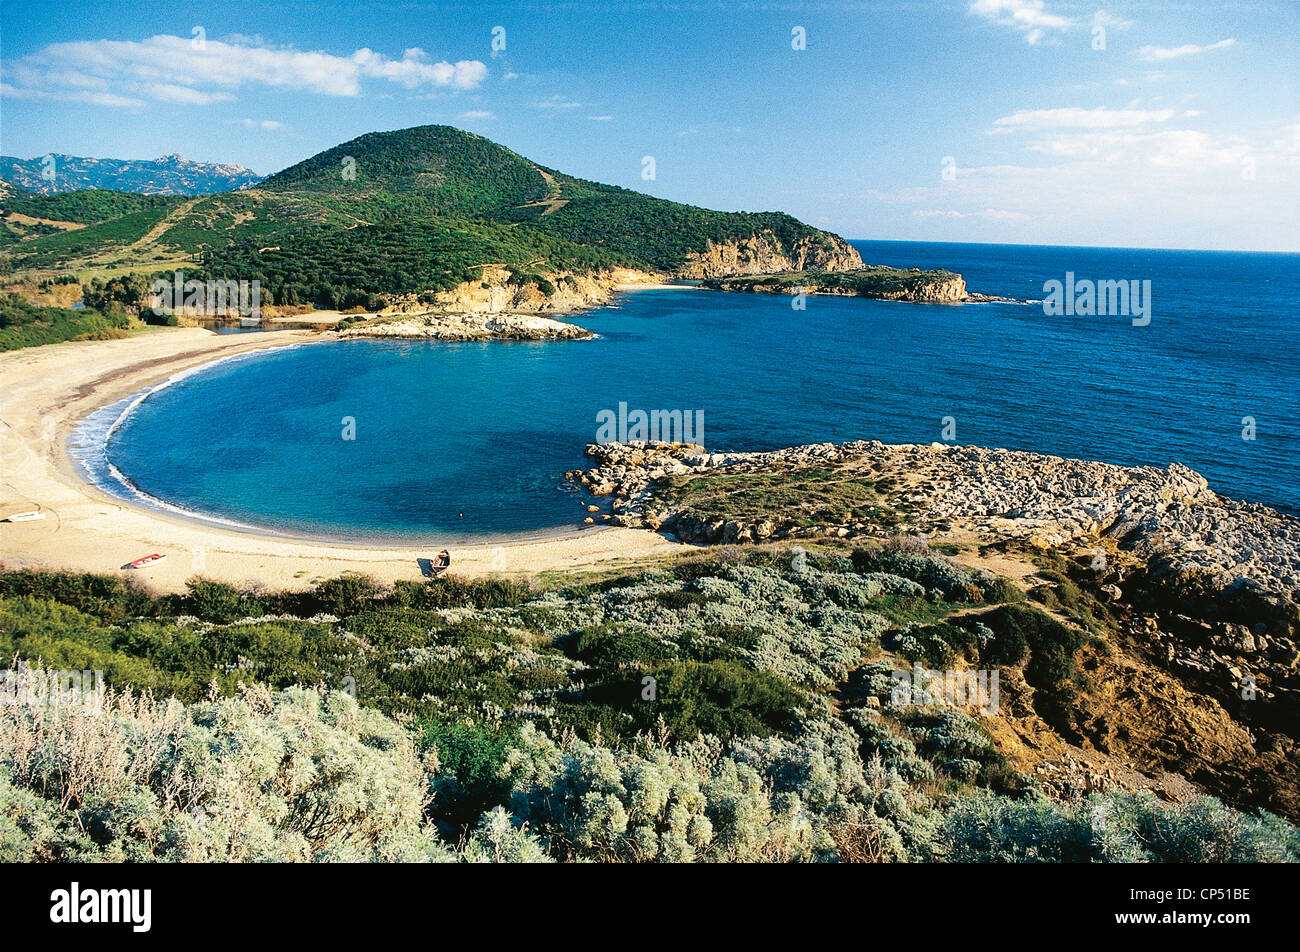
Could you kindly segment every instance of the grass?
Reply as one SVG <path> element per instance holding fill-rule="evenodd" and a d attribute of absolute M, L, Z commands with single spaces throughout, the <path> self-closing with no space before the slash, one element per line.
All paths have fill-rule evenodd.
<path fill-rule="evenodd" d="M 656 495 L 665 506 L 699 518 L 756 521 L 766 518 L 778 525 L 817 526 L 861 522 L 890 526 L 897 524 L 898 516 L 887 503 L 887 489 L 871 478 L 823 467 L 805 467 L 770 473 L 725 474 L 663 478 L 656 485 Z"/>

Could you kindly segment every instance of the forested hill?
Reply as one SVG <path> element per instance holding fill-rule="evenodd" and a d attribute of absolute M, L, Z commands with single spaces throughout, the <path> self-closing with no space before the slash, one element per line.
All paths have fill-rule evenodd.
<path fill-rule="evenodd" d="M 22 271 L 42 277 L 94 269 L 147 273 L 183 264 L 203 267 L 211 276 L 261 280 L 265 301 L 338 307 L 373 302 L 376 295 L 433 293 L 479 279 L 485 264 L 501 265 L 524 281 L 562 273 L 587 274 L 620 266 L 695 277 L 808 268 L 831 270 L 861 266 L 859 256 L 841 239 L 781 213 L 716 212 L 588 181 L 545 168 L 490 140 L 450 127 L 437 125 L 364 135 L 311 157 L 249 189 L 185 199 L 153 200 L 107 192 L 1 198 L 0 273 Z"/>
<path fill-rule="evenodd" d="M 268 178 L 260 187 L 264 191 L 310 197 L 372 221 L 397 220 L 428 214 L 512 221 L 512 210 L 546 196 L 547 182 L 536 164 L 487 139 L 451 127 L 433 125 L 392 132 L 369 133 L 318 154 Z"/>

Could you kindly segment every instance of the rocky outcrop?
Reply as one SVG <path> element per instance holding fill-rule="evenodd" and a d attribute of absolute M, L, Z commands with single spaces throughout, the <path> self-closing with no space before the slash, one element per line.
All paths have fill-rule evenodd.
<path fill-rule="evenodd" d="M 1145 562 L 1162 559 L 1166 572 L 1215 579 L 1214 588 L 1244 587 L 1290 599 L 1300 588 L 1300 521 L 1261 505 L 1231 500 L 1214 493 L 1201 475 L 1176 463 L 1167 468 L 1129 467 L 1008 450 L 936 444 L 887 445 L 874 440 L 839 444 L 815 444 L 762 453 L 708 453 L 698 447 L 675 444 L 600 444 L 587 447 L 597 466 L 574 477 L 592 493 L 614 495 L 613 521 L 621 525 L 641 525 L 673 532 L 688 541 L 739 542 L 819 536 L 854 537 L 898 531 L 896 526 L 847 521 L 816 526 L 781 524 L 776 513 L 736 513 L 726 518 L 701 519 L 688 510 L 676 511 L 661 504 L 656 481 L 666 476 L 759 473 L 829 466 L 840 476 L 858 474 L 891 487 L 888 504 L 903 514 L 910 531 L 936 533 L 960 530 L 995 540 L 1017 540 L 1046 549 L 1109 541 Z"/>
<path fill-rule="evenodd" d="M 903 300 L 930 303 L 960 303 L 970 300 L 965 281 L 961 275 L 954 275 L 949 278 L 919 285 L 914 289 L 894 293 L 886 292 L 879 295 L 882 300 Z"/>
<path fill-rule="evenodd" d="M 457 341 L 505 340 L 560 340 L 589 339 L 595 336 L 591 332 L 578 326 L 535 315 L 521 314 L 431 314 L 405 318 L 385 318 L 344 327 L 336 332 L 338 337 L 384 337 Z"/>
<path fill-rule="evenodd" d="M 975 299 L 969 294 L 963 276 L 954 274 L 931 280 L 918 280 L 901 287 L 877 288 L 859 288 L 821 283 L 814 278 L 807 278 L 805 283 L 790 283 L 739 278 L 708 280 L 704 286 L 709 290 L 790 295 L 801 293 L 812 295 L 869 297 L 873 299 L 925 303 L 960 303 L 976 300 L 989 300 L 982 295 Z"/>
<path fill-rule="evenodd" d="M 884 266 L 869 266 L 839 271 L 809 270 L 707 279 L 701 283 L 704 288 L 714 290 L 785 295 L 811 295 L 856 296 L 882 300 L 948 304 L 963 303 L 1014 302 L 1010 299 L 970 292 L 961 274 L 941 270 L 923 271 L 917 268 L 897 269 Z"/>
<path fill-rule="evenodd" d="M 705 252 L 690 252 L 687 263 L 676 273 L 680 278 L 700 279 L 809 270 L 834 271 L 861 268 L 863 263 L 859 253 L 843 239 L 830 234 L 810 235 L 785 245 L 770 232 L 763 232 L 744 239 L 722 243 L 709 242 Z"/>
<path fill-rule="evenodd" d="M 488 265 L 483 267 L 478 280 L 464 282 L 453 289 L 435 294 L 432 307 L 443 311 L 466 314 L 506 314 L 573 313 L 604 305 L 621 289 L 663 280 L 663 276 L 632 269 L 617 269 L 586 274 L 560 272 L 537 275 L 545 284 L 531 278 L 513 278 L 509 270 L 502 266 Z M 414 295 L 391 296 L 387 312 L 408 313 L 429 311 L 430 304 Z"/>

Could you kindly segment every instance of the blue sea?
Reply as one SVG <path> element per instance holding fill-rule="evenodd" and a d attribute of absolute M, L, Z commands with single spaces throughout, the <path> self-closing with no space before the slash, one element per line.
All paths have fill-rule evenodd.
<path fill-rule="evenodd" d="M 599 337 L 581 342 L 461 343 L 360 340 L 307 344 L 220 362 L 95 415 L 73 440 L 91 476 L 121 495 L 266 530 L 372 543 L 476 540 L 578 529 L 587 500 L 562 475 L 584 465 L 583 448 L 597 439 L 597 414 L 618 409 L 703 411 L 705 445 L 712 451 L 770 449 L 799 443 L 860 439 L 927 443 L 951 434 L 960 443 L 1013 448 L 1127 464 L 1183 463 L 1203 473 L 1220 493 L 1300 511 L 1300 328 L 1294 315 L 1300 283 L 1300 256 L 1279 254 L 854 241 L 867 263 L 958 271 L 974 291 L 1031 301 L 1042 299 L 1048 279 L 1151 280 L 1151 320 L 1139 328 L 1126 316 L 1045 316 L 1041 304 L 925 305 L 813 296 L 797 311 L 790 298 L 678 289 L 634 292 L 574 319 Z"/>

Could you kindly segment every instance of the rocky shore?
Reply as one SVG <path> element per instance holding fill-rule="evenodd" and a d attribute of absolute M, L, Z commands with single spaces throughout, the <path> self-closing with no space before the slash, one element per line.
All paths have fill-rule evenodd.
<path fill-rule="evenodd" d="M 343 327 L 334 333 L 341 338 L 380 337 L 458 341 L 514 340 L 570 340 L 589 339 L 595 336 L 592 332 L 575 325 L 536 315 L 515 313 L 430 313 L 408 317 L 383 317 Z"/>
<path fill-rule="evenodd" d="M 1244 586 L 1295 601 L 1300 590 L 1300 521 L 1267 507 L 1225 498 L 1212 491 L 1203 477 L 1178 463 L 1167 468 L 1129 467 L 1015 451 L 951 445 L 888 445 L 874 440 L 839 444 L 815 444 L 762 453 L 706 453 L 699 447 L 676 444 L 593 444 L 586 449 L 597 465 L 572 477 L 594 495 L 613 495 L 612 523 L 624 526 L 642 526 L 671 533 L 686 542 L 738 543 L 812 537 L 856 538 L 905 531 L 938 535 L 965 532 L 992 539 L 1013 539 L 1044 548 L 1108 542 L 1144 560 L 1161 559 L 1170 571 L 1207 573 L 1225 586 Z M 780 513 L 736 513 L 730 517 L 704 517 L 687 507 L 675 508 L 662 501 L 664 478 L 792 472 L 829 467 L 838 478 L 858 477 L 888 488 L 881 502 L 903 521 L 882 526 L 860 518 L 813 525 L 782 519 Z"/>
<path fill-rule="evenodd" d="M 478 278 L 433 295 L 401 294 L 384 296 L 383 320 L 401 325 L 377 331 L 382 322 L 373 320 L 349 329 L 347 336 L 393 336 L 456 340 L 505 339 L 566 339 L 591 335 L 584 332 L 574 335 L 555 326 L 518 324 L 517 319 L 527 315 L 578 313 L 608 304 L 617 293 L 684 280 L 795 272 L 813 268 L 819 274 L 862 268 L 862 261 L 854 248 L 834 235 L 800 239 L 787 245 L 766 232 L 742 239 L 718 243 L 710 242 L 704 252 L 691 252 L 682 268 L 666 273 L 624 267 L 583 273 L 540 270 L 534 274 L 522 274 L 500 263 L 483 264 Z M 472 316 L 499 316 L 510 324 L 495 330 L 473 327 Z M 431 317 L 433 312 L 453 320 L 445 328 L 417 321 Z"/>

